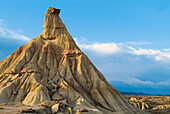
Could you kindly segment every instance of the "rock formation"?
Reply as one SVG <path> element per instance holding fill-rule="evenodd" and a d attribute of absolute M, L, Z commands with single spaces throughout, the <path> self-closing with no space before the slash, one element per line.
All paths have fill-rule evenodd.
<path fill-rule="evenodd" d="M 170 96 L 154 96 L 148 95 L 150 96 L 142 95 L 126 95 L 124 96 L 129 102 L 130 103 L 136 107 L 142 110 L 144 110 L 148 112 L 154 113 L 155 114 L 159 113 L 160 114 L 167 114 L 167 113 L 169 114 L 170 112 Z"/>
<path fill-rule="evenodd" d="M 98 113 L 110 114 L 111 113 L 131 113 L 129 114 L 138 113 L 145 113 L 129 104 L 119 92 L 108 83 L 104 77 L 96 68 L 90 61 L 86 55 L 78 48 L 71 36 L 68 32 L 65 26 L 62 22 L 59 16 L 60 10 L 53 8 L 48 8 L 46 13 L 43 27 L 44 29 L 40 35 L 34 38 L 26 44 L 20 47 L 16 50 L 9 56 L 5 59 L 0 62 L 0 103 L 15 102 L 21 102 L 22 104 L 34 106 L 45 102 L 55 101 L 60 103 L 53 105 L 53 111 L 58 110 L 63 113 L 65 111 L 59 107 L 61 105 L 65 108 L 66 105 L 71 112 L 92 111 Z M 64 105 L 60 102 L 64 102 L 65 101 Z"/>

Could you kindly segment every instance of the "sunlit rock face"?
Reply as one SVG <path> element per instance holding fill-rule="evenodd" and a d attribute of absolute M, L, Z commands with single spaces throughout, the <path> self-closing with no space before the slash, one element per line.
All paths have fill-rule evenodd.
<path fill-rule="evenodd" d="M 91 62 L 85 54 L 78 48 L 73 39 L 62 22 L 59 16 L 60 10 L 53 8 L 48 8 L 46 13 L 43 27 L 44 29 L 40 35 L 36 37 L 31 40 L 26 44 L 20 47 L 4 60 L 0 62 L 0 103 L 15 102 L 20 102 L 26 105 L 31 105 L 33 106 L 45 102 L 50 102 L 55 103 L 59 102 L 59 104 L 55 106 L 53 111 L 59 110 L 59 111 L 64 113 L 65 109 L 62 107 L 60 107 L 60 104 L 72 112 L 80 112 L 84 110 L 89 112 L 109 114 L 112 113 L 131 113 L 129 114 L 138 113 L 145 113 L 136 108 L 129 104 L 119 92 L 109 84 L 105 78 L 96 68 Z M 56 101 L 58 102 L 51 102 Z"/>
<path fill-rule="evenodd" d="M 47 13 L 45 15 L 44 25 L 43 27 L 44 29 L 42 33 L 41 34 L 44 39 L 46 39 L 50 40 L 58 38 L 61 33 L 62 35 L 62 31 L 65 31 L 66 29 L 59 16 L 60 10 L 61 9 L 57 9 L 49 7 L 47 10 Z"/>

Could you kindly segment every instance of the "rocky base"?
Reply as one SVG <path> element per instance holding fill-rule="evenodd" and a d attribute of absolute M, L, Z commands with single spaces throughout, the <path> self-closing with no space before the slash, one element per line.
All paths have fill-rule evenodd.
<path fill-rule="evenodd" d="M 65 100 L 53 101 L 47 101 L 42 103 L 38 105 L 32 106 L 25 105 L 21 103 L 12 102 L 8 103 L 0 104 L 0 114 L 21 114 L 25 113 L 36 114 L 54 114 L 58 113 L 63 114 L 79 114 L 83 113 L 84 114 L 84 113 L 97 114 L 103 114 L 102 112 L 96 109 L 92 109 L 85 107 L 83 107 L 83 104 L 80 104 L 76 107 L 71 106 L 66 99 Z"/>
<path fill-rule="evenodd" d="M 156 114 L 162 114 L 160 113 L 169 114 L 170 112 L 170 96 L 141 96 L 125 95 L 125 97 L 129 102 L 130 103 L 136 107 L 138 108 L 146 111 L 149 112 Z"/>

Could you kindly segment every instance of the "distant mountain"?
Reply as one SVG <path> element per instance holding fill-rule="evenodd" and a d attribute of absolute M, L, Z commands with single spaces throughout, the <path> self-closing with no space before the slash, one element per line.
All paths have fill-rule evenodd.
<path fill-rule="evenodd" d="M 149 95 L 151 94 L 147 94 L 142 92 L 120 92 L 124 95 Z"/>
<path fill-rule="evenodd" d="M 157 94 L 151 94 L 140 92 L 121 92 L 121 91 L 119 92 L 123 95 L 141 95 L 154 96 L 170 96 L 170 95 Z"/>

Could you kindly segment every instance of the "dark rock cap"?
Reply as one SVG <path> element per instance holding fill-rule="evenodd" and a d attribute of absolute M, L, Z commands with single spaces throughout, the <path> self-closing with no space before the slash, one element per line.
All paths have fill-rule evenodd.
<path fill-rule="evenodd" d="M 54 7 L 52 8 L 53 7 L 48 7 L 47 11 L 47 13 L 60 15 L 59 14 L 60 12 L 60 9 L 55 9 Z"/>

